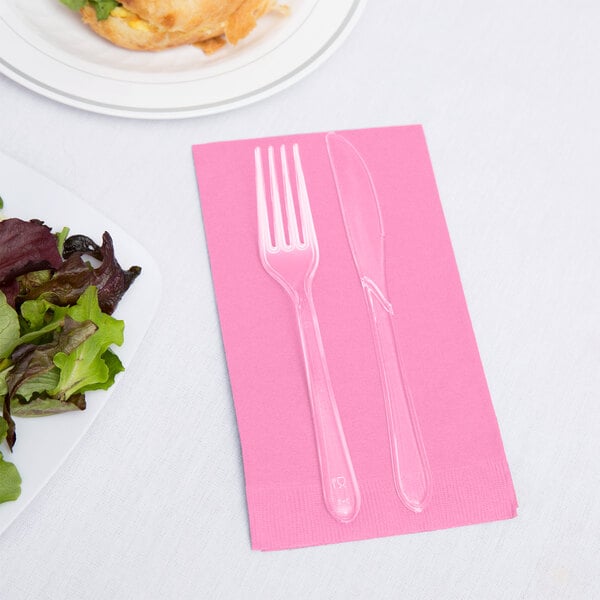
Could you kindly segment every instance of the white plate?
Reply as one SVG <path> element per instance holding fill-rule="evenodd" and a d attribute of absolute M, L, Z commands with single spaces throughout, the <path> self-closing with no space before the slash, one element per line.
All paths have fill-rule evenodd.
<path fill-rule="evenodd" d="M 103 232 L 108 231 L 113 238 L 117 260 L 125 270 L 133 265 L 142 266 L 142 273 L 134 282 L 117 307 L 114 316 L 125 321 L 125 343 L 115 349 L 126 369 L 143 338 L 157 309 L 161 292 L 161 277 L 156 263 L 144 248 L 114 223 L 88 206 L 72 193 L 20 163 L 0 153 L 0 195 L 4 201 L 3 217 L 38 218 L 57 231 L 68 225 L 72 234 L 81 233 L 99 242 Z M 86 393 L 87 410 L 37 418 L 15 418 L 17 441 L 12 456 L 4 443 L 0 447 L 5 459 L 16 464 L 22 478 L 22 493 L 17 501 L 0 504 L 0 534 L 37 494 L 75 446 L 103 407 L 121 379 L 127 376 L 127 371 L 118 375 L 114 385 L 107 391 L 99 390 Z"/>
<path fill-rule="evenodd" d="M 336 49 L 357 21 L 366 0 L 288 0 L 290 14 L 285 17 L 271 13 L 260 19 L 257 28 L 235 47 L 226 47 L 208 57 L 196 48 L 188 46 L 155 53 L 138 52 L 121 49 L 100 38 L 80 22 L 78 14 L 69 10 L 57 0 L 38 0 L 34 3 L 21 0 L 2 0 L 0 8 L 0 71 L 31 90 L 63 103 L 99 113 L 138 118 L 181 118 L 216 113 L 253 102 L 287 87 L 314 69 Z"/>

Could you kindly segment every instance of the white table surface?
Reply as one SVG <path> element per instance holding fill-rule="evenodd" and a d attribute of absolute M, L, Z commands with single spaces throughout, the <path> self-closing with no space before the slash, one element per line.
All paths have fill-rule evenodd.
<path fill-rule="evenodd" d="M 600 290 L 600 6 L 595 2 L 490 1 L 372 0 L 350 38 L 324 65 L 288 90 L 256 104 L 224 114 L 181 121 L 136 121 L 91 114 L 47 100 L 0 76 L 0 149 L 56 180 L 105 213 L 155 253 L 163 274 L 165 291 L 159 312 L 143 345 L 103 412 L 49 484 L 0 538 L 0 598 L 9 600 L 164 599 L 493 599 L 600 599 Z M 212 288 L 190 148 L 193 143 L 267 135 L 412 123 L 424 124 L 439 189 L 520 505 L 518 519 L 464 528 L 273 553 L 250 551 L 239 443 Z"/>

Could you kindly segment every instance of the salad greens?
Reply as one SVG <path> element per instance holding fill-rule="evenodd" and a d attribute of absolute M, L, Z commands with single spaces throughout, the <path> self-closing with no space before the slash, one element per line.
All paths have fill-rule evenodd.
<path fill-rule="evenodd" d="M 79 10 L 85 6 L 88 5 L 95 9 L 98 21 L 107 19 L 114 8 L 121 5 L 119 1 L 113 0 L 59 0 L 66 6 L 73 10 Z"/>
<path fill-rule="evenodd" d="M 3 406 L 0 421 L 0 443 L 5 442 L 11 452 L 16 442 L 16 425 L 13 417 L 36 417 L 86 409 L 86 392 L 98 389 L 108 389 L 124 367 L 111 347 L 122 345 L 124 338 L 124 321 L 114 318 L 112 314 L 123 295 L 142 270 L 137 266 L 124 271 L 116 260 L 111 236 L 105 231 L 101 247 L 88 237 L 80 235 L 70 236 L 68 227 L 55 234 L 40 220 L 4 219 L 0 221 L 0 400 Z M 21 478 L 14 464 L 5 461 L 0 451 L 0 503 L 17 499 L 20 493 Z"/>

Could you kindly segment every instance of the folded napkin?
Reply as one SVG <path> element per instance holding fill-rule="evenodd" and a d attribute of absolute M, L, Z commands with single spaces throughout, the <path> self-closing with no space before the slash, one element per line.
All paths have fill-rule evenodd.
<path fill-rule="evenodd" d="M 193 151 L 208 248 L 242 449 L 252 548 L 275 550 L 440 529 L 515 517 L 517 502 L 464 297 L 421 126 L 405 126 L 340 132 L 360 153 L 370 172 L 385 226 L 386 273 L 389 297 L 395 309 L 397 339 L 412 394 L 430 474 L 430 498 L 421 513 L 407 509 L 395 490 L 381 379 L 369 314 L 347 238 L 324 133 L 195 145 Z M 282 288 L 262 267 L 258 248 L 254 149 L 299 145 L 321 259 L 314 280 L 314 300 L 333 387 L 361 495 L 360 511 L 354 520 L 345 524 L 332 518 L 324 503 L 301 345 L 292 302 Z"/>

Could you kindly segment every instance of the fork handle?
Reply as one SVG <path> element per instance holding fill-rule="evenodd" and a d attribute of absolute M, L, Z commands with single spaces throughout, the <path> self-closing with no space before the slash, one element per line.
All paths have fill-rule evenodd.
<path fill-rule="evenodd" d="M 347 445 L 331 383 L 317 317 L 311 292 L 309 290 L 297 297 L 296 310 L 304 358 L 317 449 L 320 468 L 323 496 L 327 509 L 336 520 L 345 523 L 352 521 L 357 515 L 360 508 L 360 493 Z"/>

